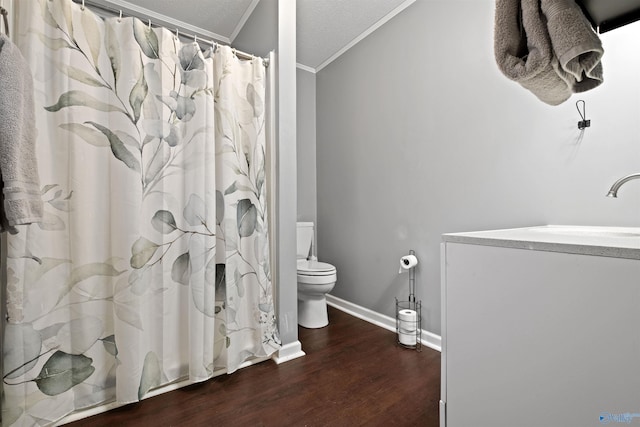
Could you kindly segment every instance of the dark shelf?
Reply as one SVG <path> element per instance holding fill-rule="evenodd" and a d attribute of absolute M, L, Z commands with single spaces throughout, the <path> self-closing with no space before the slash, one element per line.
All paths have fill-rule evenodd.
<path fill-rule="evenodd" d="M 640 20 L 640 0 L 576 0 L 594 26 L 602 33 L 615 29 L 633 22 Z"/>

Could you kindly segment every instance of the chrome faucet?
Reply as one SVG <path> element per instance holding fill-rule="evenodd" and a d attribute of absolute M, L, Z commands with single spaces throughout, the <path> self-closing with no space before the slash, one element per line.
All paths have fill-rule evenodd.
<path fill-rule="evenodd" d="M 609 191 L 607 195 L 607 197 L 617 198 L 617 193 L 620 187 L 627 182 L 636 179 L 640 179 L 640 173 L 634 173 L 636 174 L 631 174 L 617 180 L 612 186 Z"/>

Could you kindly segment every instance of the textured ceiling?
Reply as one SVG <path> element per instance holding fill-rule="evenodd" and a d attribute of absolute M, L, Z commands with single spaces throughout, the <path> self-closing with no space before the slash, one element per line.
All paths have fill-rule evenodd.
<path fill-rule="evenodd" d="M 251 13 L 252 9 L 248 10 L 254 0 L 233 0 L 195 1 L 183 0 L 179 1 L 173 0 L 130 0 L 130 2 L 142 7 L 187 23 L 200 28 L 213 32 L 229 39 L 235 36 L 234 32 L 240 26 L 244 24 L 242 20 L 246 12 Z"/>
<path fill-rule="evenodd" d="M 297 62 L 303 66 L 313 70 L 319 70 L 361 39 L 416 0 L 297 0 Z M 261 8 L 255 8 L 259 2 L 275 0 L 91 0 L 96 3 L 148 16 L 155 22 L 170 28 L 173 23 L 222 42 L 231 43 L 253 12 Z"/>
<path fill-rule="evenodd" d="M 170 29 L 174 27 L 180 27 L 207 39 L 213 39 L 225 43 L 231 43 L 251 14 L 260 0 L 86 0 L 91 4 L 105 7 L 110 10 L 122 10 L 125 14 L 140 17 L 149 17 L 154 24 L 164 26 Z"/>

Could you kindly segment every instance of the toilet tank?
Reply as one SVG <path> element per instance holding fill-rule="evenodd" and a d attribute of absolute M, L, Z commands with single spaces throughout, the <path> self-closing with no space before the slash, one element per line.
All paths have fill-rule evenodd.
<path fill-rule="evenodd" d="M 297 222 L 297 259 L 307 259 L 310 253 L 313 240 L 313 229 L 314 225 L 313 222 Z"/>

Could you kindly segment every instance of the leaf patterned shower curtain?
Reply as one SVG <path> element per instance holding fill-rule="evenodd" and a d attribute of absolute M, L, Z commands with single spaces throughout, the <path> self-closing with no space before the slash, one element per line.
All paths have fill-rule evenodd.
<path fill-rule="evenodd" d="M 103 20 L 70 0 L 22 0 L 17 3 L 18 43 L 34 74 L 38 161 L 45 211 L 44 223 L 20 226 L 7 239 L 7 317 L 4 329 L 2 425 L 38 425 L 57 420 L 75 410 L 112 401 L 127 403 L 143 399 L 151 389 L 179 379 L 203 381 L 218 372 L 233 372 L 250 358 L 269 356 L 279 348 L 269 261 L 269 237 L 265 190 L 265 69 L 261 59 L 241 62 L 227 46 L 203 54 L 196 43 L 183 44 L 168 30 L 153 28 L 135 18 Z"/>

